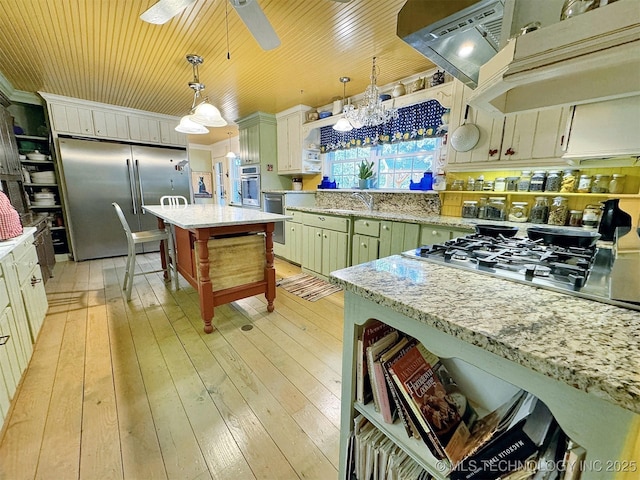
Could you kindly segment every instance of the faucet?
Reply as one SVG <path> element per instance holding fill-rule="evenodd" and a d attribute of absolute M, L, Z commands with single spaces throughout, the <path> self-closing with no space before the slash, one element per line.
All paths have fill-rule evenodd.
<path fill-rule="evenodd" d="M 367 208 L 369 211 L 373 211 L 374 205 L 374 199 L 372 195 L 368 193 L 364 192 L 353 192 L 352 197 L 356 198 L 364 203 Z"/>

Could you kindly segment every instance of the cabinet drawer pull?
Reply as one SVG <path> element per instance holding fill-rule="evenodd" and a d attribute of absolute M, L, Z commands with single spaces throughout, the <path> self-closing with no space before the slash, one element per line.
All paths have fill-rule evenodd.
<path fill-rule="evenodd" d="M 322 235 L 318 232 L 317 235 L 319 237 Z"/>
<path fill-rule="evenodd" d="M 369 222 L 365 221 L 364 224 L 365 226 L 369 226 Z"/>
<path fill-rule="evenodd" d="M 516 152 L 510 147 L 505 151 L 505 155 L 514 155 Z"/>
<path fill-rule="evenodd" d="M 389 227 L 385 225 L 382 226 L 383 230 L 389 230 Z"/>
<path fill-rule="evenodd" d="M 0 336 L 0 346 L 5 345 L 8 341 L 10 337 L 10 335 L 2 335 L 4 336 Z"/>
<path fill-rule="evenodd" d="M 325 221 L 325 217 L 320 217 L 319 215 L 318 219 L 321 221 Z"/>
<path fill-rule="evenodd" d="M 363 243 L 362 242 L 361 246 L 366 249 L 367 248 L 367 244 Z"/>
<path fill-rule="evenodd" d="M 326 239 L 327 238 L 329 237 L 327 236 L 326 234 L 322 237 Z"/>
<path fill-rule="evenodd" d="M 38 283 L 42 282 L 42 281 L 41 277 L 39 280 L 34 274 L 31 279 L 31 285 L 34 286 Z"/>
<path fill-rule="evenodd" d="M 432 230 L 432 235 L 438 235 L 438 232 L 434 230 L 433 232 Z"/>

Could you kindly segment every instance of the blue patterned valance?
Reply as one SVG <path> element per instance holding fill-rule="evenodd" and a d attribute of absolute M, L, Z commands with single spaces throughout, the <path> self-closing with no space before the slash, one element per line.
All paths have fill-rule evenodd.
<path fill-rule="evenodd" d="M 374 146 L 382 143 L 386 143 L 444 136 L 445 132 L 439 132 L 438 128 L 441 124 L 441 118 L 446 109 L 436 100 L 429 101 L 405 107 L 398 109 L 398 118 L 387 123 L 373 127 L 364 127 L 346 132 L 340 132 L 333 130 L 332 126 L 321 127 L 320 150 L 324 153 L 336 150 L 358 147 Z"/>

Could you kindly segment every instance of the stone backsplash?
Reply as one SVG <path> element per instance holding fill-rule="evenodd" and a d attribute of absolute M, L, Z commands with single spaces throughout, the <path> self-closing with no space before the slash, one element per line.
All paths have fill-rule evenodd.
<path fill-rule="evenodd" d="M 416 215 L 420 216 L 429 215 L 439 215 L 441 210 L 441 203 L 439 195 L 435 193 L 413 192 L 384 192 L 373 190 L 317 190 L 316 195 L 316 207 L 323 208 L 353 210 L 362 210 L 366 208 L 362 201 L 357 198 L 353 197 L 353 193 L 358 192 L 372 194 L 374 201 L 374 211 L 387 212 Z"/>

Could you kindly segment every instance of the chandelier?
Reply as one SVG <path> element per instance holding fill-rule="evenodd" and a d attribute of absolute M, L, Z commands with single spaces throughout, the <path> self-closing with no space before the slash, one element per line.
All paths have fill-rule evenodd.
<path fill-rule="evenodd" d="M 179 125 L 175 127 L 175 131 L 188 134 L 205 134 L 210 131 L 205 127 L 222 127 L 228 124 L 221 115 L 219 110 L 213 105 L 209 101 L 208 97 L 203 97 L 202 93 L 206 86 L 199 81 L 199 77 L 198 68 L 204 61 L 202 57 L 194 54 L 190 54 L 186 56 L 187 61 L 192 65 L 193 73 L 193 81 L 189 82 L 189 86 L 194 92 L 194 96 L 189 115 L 184 116 L 180 121 Z M 197 102 L 202 99 L 200 103 Z"/>
<path fill-rule="evenodd" d="M 398 114 L 397 109 L 386 109 L 381 100 L 378 88 L 376 84 L 378 70 L 376 66 L 376 57 L 373 57 L 372 70 L 370 79 L 371 83 L 364 92 L 363 100 L 357 107 L 353 105 L 349 104 L 344 107 L 344 116 L 354 128 L 369 127 L 375 126 L 386 123 L 391 120 L 398 118 Z"/>

